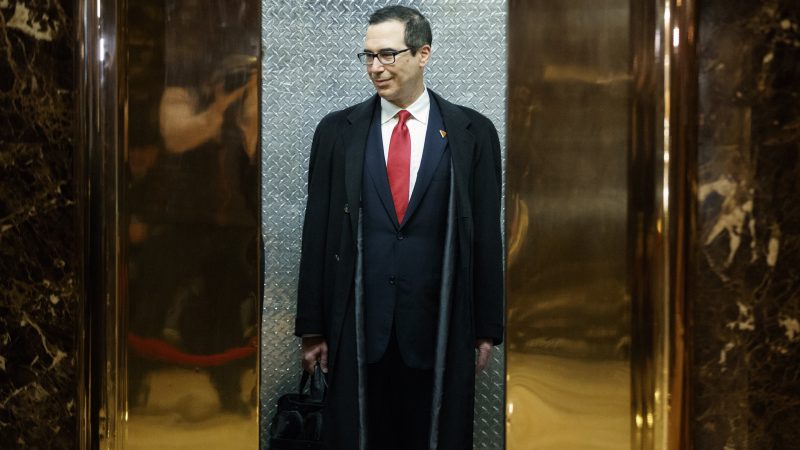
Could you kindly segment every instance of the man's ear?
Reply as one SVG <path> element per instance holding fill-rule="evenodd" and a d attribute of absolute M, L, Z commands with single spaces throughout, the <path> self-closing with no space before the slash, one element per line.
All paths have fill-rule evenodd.
<path fill-rule="evenodd" d="M 431 56 L 432 50 L 431 46 L 426 44 L 421 47 L 417 50 L 417 53 L 420 57 L 420 67 L 424 67 L 428 63 Z"/>

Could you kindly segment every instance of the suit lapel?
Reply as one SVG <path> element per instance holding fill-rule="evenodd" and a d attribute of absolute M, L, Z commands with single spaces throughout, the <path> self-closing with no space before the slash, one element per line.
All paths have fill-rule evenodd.
<path fill-rule="evenodd" d="M 436 101 L 431 98 L 428 125 L 426 132 L 426 136 L 423 148 L 423 153 L 414 188 L 410 199 L 408 208 L 404 218 L 403 226 L 409 221 L 424 195 L 437 168 L 441 160 L 447 145 L 447 137 L 442 135 L 441 131 L 445 131 L 444 124 Z"/>
<path fill-rule="evenodd" d="M 393 201 L 387 173 L 382 137 L 380 119 L 380 107 L 376 107 L 371 122 L 369 136 L 366 143 L 366 153 L 365 157 L 366 171 L 373 184 L 390 219 L 395 227 L 397 227 L 397 219 L 395 207 Z"/>
<path fill-rule="evenodd" d="M 350 211 L 351 229 L 354 241 L 357 239 L 358 213 L 361 197 L 364 156 L 368 134 L 373 113 L 376 107 L 378 96 L 374 94 L 372 98 L 356 106 L 348 116 L 349 126 L 342 129 L 340 136 L 345 148 L 345 182 L 347 198 Z"/>
<path fill-rule="evenodd" d="M 475 138 L 469 130 L 470 120 L 457 106 L 441 98 L 437 93 L 428 90 L 432 97 L 432 103 L 438 106 L 442 123 L 440 128 L 434 129 L 433 119 L 429 123 L 420 171 L 404 222 L 407 223 L 423 196 L 438 162 L 443 154 L 445 146 L 449 144 L 455 179 L 458 213 L 460 217 L 471 217 L 468 193 L 468 183 L 474 151 Z M 357 239 L 358 209 L 361 199 L 362 184 L 368 137 L 378 103 L 378 95 L 356 106 L 348 116 L 349 126 L 342 129 L 340 136 L 345 147 L 345 180 L 348 203 L 352 209 L 350 216 L 353 239 Z M 382 156 L 382 147 L 377 159 L 382 166 L 376 171 L 372 166 L 368 172 L 384 177 L 384 181 L 373 177 L 373 182 L 394 224 L 397 224 L 395 212 L 389 189 L 384 160 Z M 436 137 L 440 138 L 439 129 L 447 132 L 446 138 L 436 142 Z M 438 150 L 427 152 L 429 146 Z M 376 155 L 371 155 L 370 160 Z"/>

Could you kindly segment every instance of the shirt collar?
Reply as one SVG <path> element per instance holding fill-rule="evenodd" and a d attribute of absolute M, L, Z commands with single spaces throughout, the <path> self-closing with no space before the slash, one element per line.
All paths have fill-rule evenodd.
<path fill-rule="evenodd" d="M 423 124 L 427 125 L 429 116 L 430 98 L 426 87 L 423 92 L 409 107 L 404 108 L 410 112 L 412 117 Z M 381 124 L 384 124 L 395 117 L 396 114 L 402 109 L 385 99 L 381 97 Z"/>

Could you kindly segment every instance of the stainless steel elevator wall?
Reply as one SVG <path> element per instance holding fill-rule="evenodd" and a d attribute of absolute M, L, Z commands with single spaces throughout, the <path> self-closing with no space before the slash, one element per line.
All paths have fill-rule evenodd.
<path fill-rule="evenodd" d="M 628 163 L 630 66 L 629 35 L 629 1 L 570 0 L 555 2 L 535 0 L 509 4 L 509 100 L 506 208 L 507 212 L 507 441 L 509 449 L 623 449 L 631 446 L 630 299 L 626 294 L 627 173 Z"/>
<path fill-rule="evenodd" d="M 388 3 L 383 1 L 363 3 L 338 0 L 323 3 L 270 1 L 262 4 L 263 83 L 262 88 L 262 144 L 263 162 L 262 221 L 265 251 L 265 292 L 262 326 L 261 420 L 264 425 L 273 412 L 278 395 L 295 389 L 300 375 L 299 340 L 293 336 L 293 328 L 302 221 L 305 205 L 308 156 L 314 127 L 325 114 L 364 100 L 375 93 L 355 55 L 362 48 L 367 19 L 371 11 Z M 494 122 L 504 143 L 506 92 L 506 5 L 504 0 L 484 0 L 466 3 L 453 0 L 400 2 L 416 7 L 430 19 L 433 30 L 433 57 L 426 74 L 427 85 L 449 100 L 479 110 Z M 504 360 L 502 347 L 496 351 L 489 370 L 477 377 L 475 449 L 503 449 L 503 404 Z"/>

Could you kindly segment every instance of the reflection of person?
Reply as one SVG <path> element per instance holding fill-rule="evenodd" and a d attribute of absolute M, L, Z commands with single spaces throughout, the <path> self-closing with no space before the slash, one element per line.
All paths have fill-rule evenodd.
<path fill-rule="evenodd" d="M 354 449 L 366 440 L 370 449 L 427 449 L 431 432 L 439 448 L 471 449 L 473 420 L 475 352 L 478 348 L 477 372 L 486 367 L 493 344 L 500 344 L 503 334 L 502 280 L 502 250 L 500 228 L 501 163 L 498 135 L 490 120 L 475 111 L 449 102 L 424 87 L 423 71 L 431 56 L 430 23 L 415 9 L 397 6 L 378 9 L 370 18 L 362 53 L 358 55 L 378 93 L 374 98 L 326 116 L 317 127 L 311 149 L 307 208 L 304 225 L 295 334 L 303 337 L 303 367 L 310 371 L 318 360 L 328 373 L 329 389 L 325 423 L 327 439 L 333 448 Z M 448 220 L 457 221 L 455 277 L 444 362 L 437 362 L 438 307 Z M 436 385 L 442 386 L 440 421 L 431 420 Z M 363 320 L 356 313 L 355 289 L 363 285 Z M 357 264 L 357 240 L 362 239 L 363 271 Z M 453 194 L 457 213 L 448 219 L 448 202 Z M 364 340 L 355 326 L 363 323 Z M 439 384 L 434 382 L 440 370 L 444 370 Z M 454 193 L 449 186 L 452 172 Z"/>
<path fill-rule="evenodd" d="M 130 234 L 136 249 L 137 276 L 132 279 L 132 310 L 131 331 L 137 335 L 165 340 L 186 354 L 206 356 L 222 354 L 230 349 L 244 346 L 255 334 L 257 271 L 257 149 L 258 124 L 257 105 L 257 76 L 251 62 L 256 58 L 234 55 L 225 60 L 207 82 L 186 83 L 178 76 L 164 90 L 159 107 L 159 124 L 164 151 L 143 179 L 143 187 L 135 197 L 142 206 L 142 222 L 132 220 Z M 209 375 L 226 410 L 248 413 L 250 408 L 241 398 L 241 370 L 249 361 L 209 364 Z"/>
<path fill-rule="evenodd" d="M 240 111 L 236 116 L 236 124 L 243 136 L 245 151 L 250 160 L 254 159 L 258 132 L 257 124 L 257 79 L 254 73 L 242 73 L 241 77 L 245 77 L 245 83 L 228 91 L 223 80 L 216 81 L 213 86 L 214 93 L 213 98 L 209 105 L 200 109 L 198 94 L 189 88 L 173 86 L 165 89 L 161 103 L 161 130 L 167 152 L 180 153 L 192 150 L 209 141 L 219 141 L 226 111 L 233 102 L 244 99 L 244 103 Z"/>

